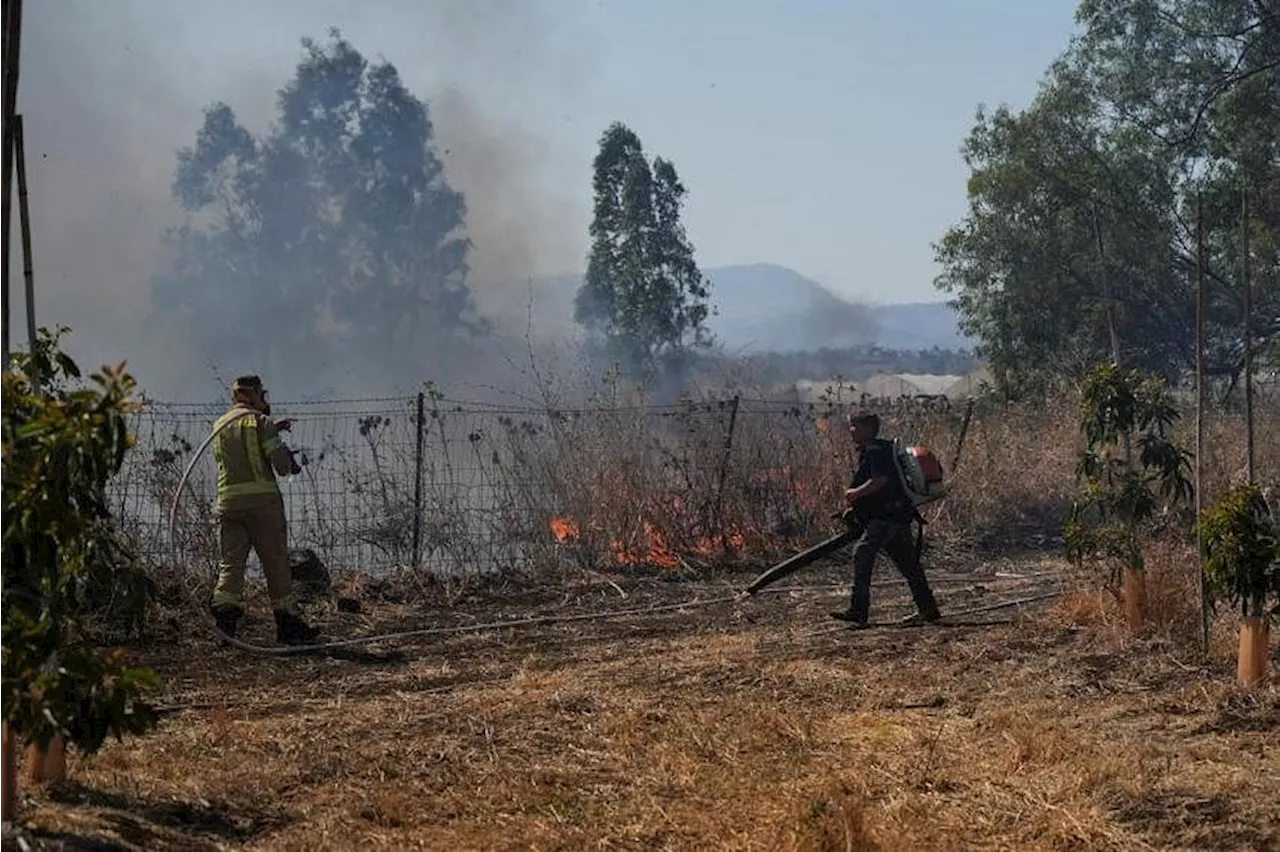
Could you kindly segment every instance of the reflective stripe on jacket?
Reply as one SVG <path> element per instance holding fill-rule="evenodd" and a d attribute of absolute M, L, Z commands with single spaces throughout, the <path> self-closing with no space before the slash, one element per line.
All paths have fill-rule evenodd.
<path fill-rule="evenodd" d="M 236 420 L 220 432 L 214 442 L 214 453 L 217 470 L 217 506 L 224 507 L 240 502 L 245 498 L 280 494 L 269 456 L 282 448 L 283 444 L 274 425 L 268 417 L 251 409 L 237 406 L 219 418 L 214 428 L 218 429 L 229 421 Z"/>

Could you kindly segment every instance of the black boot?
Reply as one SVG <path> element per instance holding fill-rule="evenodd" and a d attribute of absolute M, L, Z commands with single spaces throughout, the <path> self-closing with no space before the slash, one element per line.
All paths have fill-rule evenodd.
<path fill-rule="evenodd" d="M 828 613 L 831 618 L 848 623 L 852 629 L 864 629 L 868 627 L 868 622 L 866 617 L 859 614 L 852 608 L 846 610 Z"/>
<path fill-rule="evenodd" d="M 243 613 L 240 608 L 232 605 L 222 605 L 211 608 L 214 616 L 217 629 L 228 637 L 235 637 L 239 621 Z"/>
<path fill-rule="evenodd" d="M 277 642 L 286 645 L 305 645 L 314 641 L 319 635 L 319 631 L 309 625 L 298 615 L 288 612 L 276 611 L 275 616 L 277 627 Z"/>

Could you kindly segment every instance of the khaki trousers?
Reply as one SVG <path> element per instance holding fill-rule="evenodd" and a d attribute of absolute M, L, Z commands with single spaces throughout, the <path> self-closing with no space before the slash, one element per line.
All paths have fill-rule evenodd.
<path fill-rule="evenodd" d="M 273 609 L 277 611 L 295 612 L 297 605 L 292 589 L 287 547 L 287 524 L 282 497 L 277 494 L 251 498 L 244 501 L 218 507 L 215 512 L 219 527 L 220 552 L 219 573 L 213 596 L 213 607 L 232 606 L 243 608 L 243 591 L 247 559 L 251 546 L 260 559 Z"/>

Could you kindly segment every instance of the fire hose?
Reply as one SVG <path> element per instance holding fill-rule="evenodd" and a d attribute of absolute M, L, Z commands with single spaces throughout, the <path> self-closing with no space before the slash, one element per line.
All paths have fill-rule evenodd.
<path fill-rule="evenodd" d="M 191 594 L 191 604 L 204 614 L 207 625 L 219 639 L 239 649 L 255 653 L 283 656 L 346 648 L 361 645 L 395 641 L 431 635 L 481 631 L 508 627 L 575 622 L 601 618 L 669 611 L 694 606 L 702 606 L 737 601 L 740 596 L 736 594 L 706 599 L 695 598 L 685 602 L 651 607 L 640 607 L 608 612 L 560 616 L 535 616 L 502 622 L 454 627 L 442 627 L 393 632 L 306 645 L 286 646 L 266 646 L 249 643 L 227 634 L 218 628 L 211 612 Z M 192 473 L 208 447 L 224 429 L 246 417 L 258 412 L 247 410 L 237 416 L 228 419 L 213 430 L 194 452 L 178 483 L 169 513 L 168 536 L 172 547 L 175 566 L 179 562 L 175 531 L 177 513 L 181 498 Z"/>
<path fill-rule="evenodd" d="M 852 527 L 771 567 L 742 592 L 709 598 L 696 597 L 679 603 L 570 615 L 532 616 L 504 621 L 470 625 L 414 629 L 297 646 L 266 646 L 253 644 L 229 635 L 218 628 L 211 612 L 188 590 L 192 605 L 204 615 L 207 625 L 216 637 L 232 646 L 248 652 L 279 656 L 297 655 L 428 636 L 477 632 L 523 626 L 569 623 L 633 615 L 640 615 L 741 601 L 745 594 L 755 594 L 764 587 L 834 552 L 857 538 L 861 532 Z M 176 518 L 182 495 L 196 466 L 209 446 L 224 429 L 257 411 L 247 410 L 218 425 L 195 450 L 178 483 L 170 509 L 167 532 L 173 550 L 174 564 L 179 564 L 176 530 Z M 982 610 L 1023 604 L 1047 596 L 986 606 Z M 968 614 L 960 611 L 952 615 Z M 969 418 L 966 412 L 965 427 Z"/>

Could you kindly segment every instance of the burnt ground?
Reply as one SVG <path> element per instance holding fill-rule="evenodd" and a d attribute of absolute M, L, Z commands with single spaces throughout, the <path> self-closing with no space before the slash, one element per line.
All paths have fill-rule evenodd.
<path fill-rule="evenodd" d="M 1280 688 L 1237 689 L 1230 622 L 1220 625 L 1211 654 L 1156 630 L 1135 637 L 1116 622 L 1114 601 L 1064 582 L 1060 564 L 1040 558 L 930 576 L 951 625 L 850 631 L 825 616 L 845 604 L 847 570 L 836 565 L 802 572 L 747 600 L 730 600 L 747 575 L 598 578 L 573 586 L 478 591 L 445 607 L 376 601 L 367 588 L 361 614 L 321 607 L 319 622 L 334 639 L 419 629 L 462 629 L 349 649 L 331 656 L 267 657 L 218 646 L 192 628 L 133 650 L 162 676 L 164 717 L 158 731 L 70 761 L 69 782 L 24 791 L 20 822 L 6 831 L 5 849 L 805 849 L 1279 849 L 1280 839 Z M 881 568 L 873 598 L 873 615 L 883 623 L 912 611 L 901 579 Z M 260 607 L 246 634 L 268 642 L 270 629 Z M 1002 609 L 991 605 L 1056 592 L 1066 594 Z M 572 620 L 485 627 L 532 616 Z"/>

